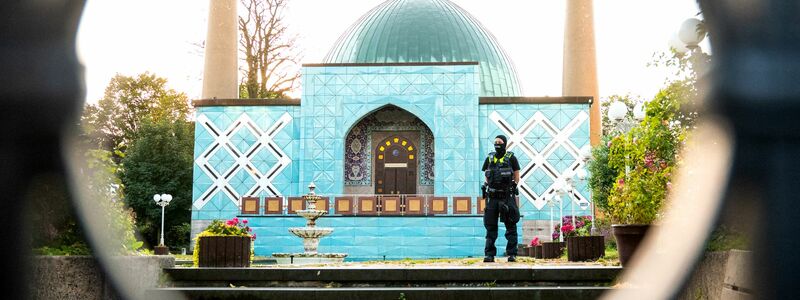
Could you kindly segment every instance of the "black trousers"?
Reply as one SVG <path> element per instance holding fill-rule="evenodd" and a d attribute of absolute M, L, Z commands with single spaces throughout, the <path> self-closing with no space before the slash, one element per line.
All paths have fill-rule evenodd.
<path fill-rule="evenodd" d="M 486 232 L 485 255 L 488 256 L 496 256 L 496 251 L 495 242 L 498 235 L 499 205 L 499 201 L 495 199 L 489 198 L 486 203 L 483 219 Z M 507 255 L 517 255 L 518 234 L 517 233 L 516 222 L 504 222 L 505 228 L 506 228 L 505 237 L 507 241 L 506 252 Z M 507 198 L 506 203 L 516 209 L 516 203 L 513 198 Z"/>

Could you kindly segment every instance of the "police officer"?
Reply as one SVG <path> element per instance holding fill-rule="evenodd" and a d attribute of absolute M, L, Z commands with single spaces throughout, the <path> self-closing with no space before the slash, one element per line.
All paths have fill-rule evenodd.
<path fill-rule="evenodd" d="M 506 251 L 509 262 L 516 262 L 518 232 L 515 224 L 519 221 L 519 210 L 515 202 L 516 186 L 519 181 L 519 162 L 512 152 L 506 152 L 507 138 L 503 135 L 497 135 L 494 143 L 495 151 L 489 154 L 482 167 L 486 180 L 483 187 L 485 193 L 484 197 L 486 202 L 483 219 L 486 230 L 485 258 L 483 262 L 494 262 L 496 251 L 495 243 L 498 233 L 498 217 L 502 220 L 506 228 L 505 237 L 507 241 Z"/>

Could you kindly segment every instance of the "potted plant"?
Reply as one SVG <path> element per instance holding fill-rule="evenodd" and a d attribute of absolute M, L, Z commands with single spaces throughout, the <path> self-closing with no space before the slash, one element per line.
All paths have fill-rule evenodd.
<path fill-rule="evenodd" d="M 559 258 L 563 253 L 565 246 L 565 242 L 558 241 L 561 234 L 557 231 L 551 235 L 553 241 L 549 242 L 542 242 L 542 258 L 546 259 L 550 259 Z"/>
<path fill-rule="evenodd" d="M 531 242 L 530 244 L 529 251 L 529 256 L 531 257 L 538 258 L 542 259 L 542 244 L 538 237 L 534 237 Z"/>
<path fill-rule="evenodd" d="M 654 100 L 647 104 L 645 116 L 641 123 L 625 134 L 614 137 L 608 144 L 608 167 L 617 172 L 607 196 L 606 211 L 612 220 L 612 231 L 616 239 L 622 265 L 627 263 L 650 227 L 659 217 L 661 207 L 669 192 L 671 175 L 679 163 L 679 150 L 694 116 L 680 111 L 681 102 L 690 97 L 690 85 L 682 81 L 671 84 L 667 89 L 661 90 Z"/>
<path fill-rule="evenodd" d="M 193 255 L 195 266 L 204 267 L 249 267 L 253 256 L 252 245 L 251 241 L 255 241 L 256 235 L 248 225 L 248 221 L 243 219 L 234 218 L 223 222 L 219 220 L 214 220 L 203 232 L 199 233 L 195 239 L 195 245 Z"/>
<path fill-rule="evenodd" d="M 590 230 L 593 221 L 591 216 L 575 216 L 574 221 L 572 216 L 564 216 L 561 224 L 557 224 L 555 229 L 556 233 L 563 230 L 567 251 L 569 261 L 594 261 L 605 255 L 604 238 L 602 235 L 596 236 L 591 235 Z"/>

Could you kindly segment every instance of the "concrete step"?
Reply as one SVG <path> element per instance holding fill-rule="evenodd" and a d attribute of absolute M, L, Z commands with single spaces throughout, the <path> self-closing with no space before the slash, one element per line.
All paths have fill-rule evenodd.
<path fill-rule="evenodd" d="M 173 268 L 164 270 L 171 280 L 167 287 L 229 287 L 230 285 L 252 287 L 326 287 L 332 285 L 338 287 L 427 287 L 435 286 L 444 287 L 474 287 L 489 284 L 497 286 L 606 286 L 611 284 L 621 271 L 621 267 L 585 266 L 571 266 L 541 267 L 522 266 L 501 268 L 479 267 L 417 267 L 411 268 L 389 267 L 360 268 L 344 267 L 307 267 L 299 268 L 277 267 L 253 268 Z"/>
<path fill-rule="evenodd" d="M 339 288 L 335 287 L 327 288 L 250 288 L 241 287 L 211 288 L 196 287 L 190 288 L 161 288 L 147 291 L 146 299 L 178 299 L 179 293 L 188 299 L 277 299 L 284 300 L 333 299 L 345 300 L 350 299 L 390 299 L 395 300 L 402 299 L 473 300 L 500 299 L 504 300 L 513 299 L 596 299 L 610 287 L 566 287 L 558 286 L 556 287 L 412 287 L 385 287 Z"/>

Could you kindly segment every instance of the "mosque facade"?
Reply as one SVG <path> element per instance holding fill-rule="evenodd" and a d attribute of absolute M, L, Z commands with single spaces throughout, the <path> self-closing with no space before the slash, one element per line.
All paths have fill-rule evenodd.
<path fill-rule="evenodd" d="M 483 204 L 479 191 L 484 178 L 480 168 L 497 134 L 509 137 L 508 149 L 519 158 L 521 179 L 518 201 L 521 212 L 519 243 L 529 242 L 533 236 L 548 237 L 552 231 L 549 220 L 568 214 L 591 215 L 591 200 L 586 183 L 577 182 L 575 189 L 556 207 L 547 206 L 546 197 L 553 194 L 564 173 L 585 166 L 580 157 L 581 149 L 590 144 L 590 118 L 593 96 L 547 97 L 523 97 L 514 65 L 493 36 L 471 14 L 448 0 L 388 0 L 365 14 L 340 37 L 322 63 L 302 65 L 301 99 L 235 99 L 207 96 L 194 102 L 196 110 L 192 220 L 192 235 L 198 234 L 212 219 L 246 218 L 257 235 L 254 254 L 262 256 L 303 251 L 302 240 L 288 233 L 288 227 L 303 227 L 306 220 L 292 213 L 305 207 L 302 197 L 312 181 L 329 214 L 318 221 L 316 226 L 333 227 L 335 232 L 320 241 L 320 252 L 347 252 L 352 259 L 379 259 L 483 256 L 484 232 L 482 216 Z M 503 229 L 501 225 L 497 247 L 504 250 Z"/>

